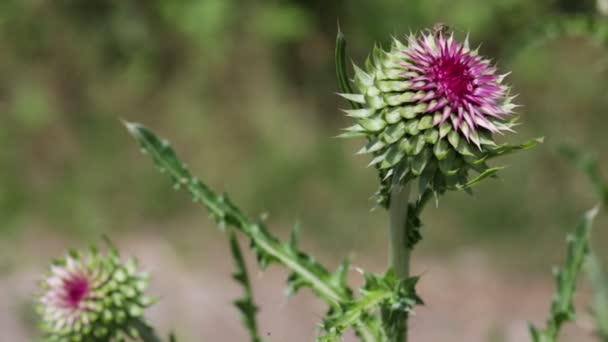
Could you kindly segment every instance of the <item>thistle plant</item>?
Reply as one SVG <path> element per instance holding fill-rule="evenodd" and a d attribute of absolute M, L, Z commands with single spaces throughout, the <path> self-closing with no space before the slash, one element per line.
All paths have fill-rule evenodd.
<path fill-rule="evenodd" d="M 539 138 L 520 145 L 496 144 L 494 135 L 513 131 L 517 118 L 514 111 L 517 107 L 510 89 L 504 82 L 507 73 L 500 75 L 489 60 L 479 55 L 479 49 L 471 50 L 467 37 L 461 44 L 443 25 L 439 29 L 411 35 L 403 42 L 395 38 L 389 51 L 375 47 L 363 70 L 355 65 L 354 85 L 357 91 L 353 91 L 346 75 L 344 36 L 339 32 L 336 59 L 342 97 L 350 102 L 352 109 L 345 110 L 346 114 L 354 118 L 357 124 L 346 129 L 343 137 L 367 137 L 367 143 L 358 153 L 373 155 L 370 165 L 377 166 L 380 182 L 377 204 L 390 210 L 389 265 L 400 279 L 406 281 L 409 276 L 409 262 L 411 250 L 421 237 L 419 230 L 421 225 L 418 215 L 430 196 L 437 198 L 449 190 L 466 190 L 486 177 L 494 176 L 500 168 L 488 166 L 487 162 L 490 158 L 532 147 L 543 140 Z M 397 328 L 391 330 L 391 340 L 400 341 L 406 339 L 406 327 L 407 311 L 390 319 Z M 413 204 L 409 204 L 411 195 L 411 183 L 417 183 Z"/>
<path fill-rule="evenodd" d="M 65 257 L 53 261 L 45 278 L 41 280 L 38 310 L 41 318 L 41 326 L 44 333 L 44 341 L 68 342 L 75 341 L 124 341 L 141 338 L 145 341 L 161 341 L 154 334 L 152 329 L 143 317 L 144 310 L 153 304 L 153 299 L 143 294 L 148 285 L 148 276 L 138 271 L 136 261 L 132 258 L 125 262 L 121 261 L 117 250 L 112 246 L 107 254 L 101 254 L 94 246 L 88 252 L 70 251 Z"/>
<path fill-rule="evenodd" d="M 311 288 L 316 295 L 328 304 L 329 310 L 321 325 L 320 341 L 338 341 L 345 330 L 352 327 L 363 341 L 405 341 L 407 337 L 407 318 L 414 306 L 423 302 L 414 289 L 419 277 L 409 275 L 409 253 L 421 236 L 419 230 L 422 225 L 419 215 L 430 198 L 439 196 L 449 190 L 466 190 L 486 177 L 493 176 L 499 168 L 487 166 L 487 161 L 494 157 L 529 148 L 541 141 L 536 139 L 520 145 L 496 144 L 492 135 L 514 130 L 515 121 L 513 97 L 508 86 L 502 84 L 506 75 L 499 75 L 489 61 L 447 32 L 428 32 L 408 37 L 405 42 L 395 40 L 390 51 L 384 51 L 377 47 L 366 65 L 366 72 L 356 67 L 354 83 L 358 90 L 354 92 L 345 65 L 345 38 L 339 32 L 336 49 L 336 66 L 342 94 L 353 106 L 347 113 L 355 118 L 356 125 L 346 130 L 344 136 L 365 136 L 369 142 L 360 152 L 371 153 L 380 178 L 379 205 L 388 209 L 391 220 L 390 249 L 390 265 L 384 274 L 365 273 L 366 282 L 357 296 L 347 283 L 348 262 L 344 262 L 335 272 L 331 272 L 298 247 L 295 233 L 289 242 L 280 242 L 262 222 L 248 218 L 231 201 L 228 196 L 218 194 L 191 173 L 168 143 L 140 124 L 127 123 L 127 128 L 163 173 L 169 174 L 176 188 L 186 188 L 197 202 L 203 204 L 220 227 L 230 226 L 250 239 L 252 249 L 263 269 L 270 263 L 279 263 L 293 271 L 288 278 L 288 292 L 293 293 L 304 287 Z M 250 286 L 236 241 L 232 240 L 231 246 L 239 271 L 235 277 L 244 287 L 246 296 L 237 303 L 254 341 L 260 341 L 254 317 L 257 307 L 252 300 Z M 419 185 L 411 192 L 413 181 Z"/>
<path fill-rule="evenodd" d="M 274 263 L 288 269 L 287 292 L 293 294 L 306 287 L 327 305 L 327 315 L 321 320 L 317 341 L 339 341 L 347 329 L 353 329 L 359 339 L 366 342 L 403 342 L 408 340 L 408 319 L 415 307 L 424 303 L 415 289 L 420 276 L 410 274 L 411 251 L 422 238 L 421 212 L 432 198 L 438 204 L 440 196 L 451 190 L 472 193 L 471 187 L 483 180 L 496 177 L 501 168 L 488 164 L 493 158 L 528 149 L 542 142 L 542 137 L 519 144 L 497 143 L 497 136 L 513 132 L 518 120 L 514 93 L 506 82 L 507 73 L 500 73 L 492 62 L 470 46 L 467 38 L 460 40 L 443 24 L 433 29 L 409 35 L 402 40 L 394 38 L 388 51 L 376 45 L 363 68 L 353 66 L 354 78 L 348 75 L 345 35 L 338 31 L 335 58 L 340 94 L 352 107 L 344 110 L 355 122 L 345 130 L 341 137 L 364 137 L 367 143 L 358 153 L 369 154 L 378 176 L 377 207 L 386 209 L 390 220 L 388 266 L 382 274 L 363 272 L 364 284 L 357 292 L 348 284 L 349 260 L 345 259 L 333 272 L 300 248 L 295 229 L 288 241 L 280 241 L 261 219 L 254 219 L 244 213 L 229 197 L 214 190 L 191 172 L 169 143 L 141 124 L 125 122 L 127 129 L 162 173 L 168 176 L 176 189 L 187 189 L 195 203 L 200 203 L 229 238 L 231 253 L 237 267 L 233 277 L 242 287 L 245 294 L 234 302 L 253 342 L 263 342 L 256 316 L 259 306 L 254 302 L 252 285 L 237 235 L 249 240 L 249 246 L 261 270 Z M 103 255 L 93 248 L 88 254 L 75 252 L 53 263 L 47 276 L 42 282 L 39 309 L 46 341 L 124 341 L 130 339 L 162 341 L 143 317 L 143 310 L 153 302 L 144 294 L 148 278 L 138 272 L 134 260 L 121 263 L 117 250 L 111 246 L 109 254 Z M 563 324 L 574 318 L 573 298 L 578 274 L 586 266 L 598 292 L 595 308 L 599 334 L 606 334 L 606 289 L 598 263 L 586 263 L 591 252 L 590 231 L 597 207 L 584 216 L 575 233 L 568 240 L 568 252 L 565 266 L 556 272 L 557 289 L 546 328 L 529 328 L 534 342 L 555 342 Z M 590 176 L 603 200 L 607 199 L 608 190 L 593 163 L 583 163 L 573 157 Z M 171 334 L 168 341 L 177 341 Z"/>

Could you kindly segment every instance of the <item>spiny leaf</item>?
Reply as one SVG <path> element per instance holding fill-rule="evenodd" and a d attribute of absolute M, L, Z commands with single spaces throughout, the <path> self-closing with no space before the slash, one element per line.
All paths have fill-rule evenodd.
<path fill-rule="evenodd" d="M 345 258 L 343 262 L 338 266 L 336 270 L 332 275 L 332 283 L 333 283 L 338 286 L 347 287 L 348 285 L 348 281 L 347 276 L 348 278 L 348 272 L 350 268 L 350 262 L 349 258 Z"/>
<path fill-rule="evenodd" d="M 227 195 L 219 195 L 190 173 L 184 163 L 180 161 L 176 154 L 167 141 L 159 139 L 155 134 L 140 124 L 132 123 L 126 123 L 126 127 L 142 148 L 153 160 L 159 169 L 170 176 L 174 183 L 187 189 L 193 197 L 194 201 L 203 204 L 208 210 L 211 216 L 219 225 L 231 226 L 250 239 L 251 247 L 262 267 L 271 263 L 280 263 L 292 271 L 289 281 L 288 286 L 299 288 L 303 286 L 309 287 L 322 299 L 333 307 L 338 307 L 343 303 L 352 301 L 352 290 L 345 286 L 339 286 L 332 282 L 333 275 L 322 265 L 301 250 L 295 249 L 288 243 L 284 243 L 271 234 L 263 223 L 253 221 L 241 212 L 239 208 L 235 206 Z M 362 335 L 369 335 L 367 325 L 357 332 Z"/>
<path fill-rule="evenodd" d="M 585 270 L 593 291 L 593 296 L 592 309 L 596 324 L 598 336 L 608 342 L 608 275 L 604 273 L 596 256 L 591 252 L 585 264 Z M 608 184 L 603 180 L 596 157 L 589 153 L 585 153 L 570 145 L 563 145 L 559 147 L 559 153 L 580 170 L 584 172 L 598 195 L 605 205 L 608 205 Z"/>
<path fill-rule="evenodd" d="M 290 248 L 286 248 L 280 241 L 270 234 L 264 224 L 253 222 L 241 212 L 230 200 L 227 196 L 221 196 L 214 192 L 196 177 L 192 176 L 185 166 L 178 158 L 168 142 L 159 140 L 151 131 L 140 125 L 129 123 L 127 127 L 131 133 L 151 156 L 161 170 L 165 170 L 175 182 L 184 186 L 190 191 L 196 201 L 205 205 L 217 223 L 231 225 L 244 234 L 252 240 L 252 246 L 258 257 L 271 262 L 279 262 L 291 268 L 316 290 L 320 295 L 331 303 L 337 304 L 345 296 L 345 290 L 340 288 L 331 288 L 326 281 L 330 276 L 329 272 L 321 265 L 305 254 L 292 253 Z"/>
<path fill-rule="evenodd" d="M 492 158 L 506 155 L 511 154 L 518 151 L 525 150 L 532 148 L 539 144 L 545 142 L 543 137 L 538 138 L 532 139 L 528 141 L 521 144 L 503 144 L 498 146 L 490 151 L 489 154 L 488 159 Z"/>
<path fill-rule="evenodd" d="M 554 275 L 556 283 L 556 291 L 551 306 L 550 315 L 545 329 L 540 329 L 530 325 L 530 332 L 534 342 L 555 342 L 559 334 L 561 327 L 565 322 L 573 320 L 575 314 L 573 302 L 573 298 L 576 290 L 576 285 L 577 277 L 586 259 L 589 252 L 589 240 L 592 222 L 598 211 L 598 206 L 588 211 L 580 221 L 573 235 L 569 235 L 567 239 L 567 254 L 564 266 L 555 270 Z"/>
<path fill-rule="evenodd" d="M 333 311 L 324 320 L 322 324 L 322 328 L 325 334 L 317 338 L 317 342 L 328 342 L 340 340 L 344 332 L 349 328 L 360 324 L 367 319 L 368 313 L 378 309 L 379 305 L 384 301 L 388 299 L 393 293 L 389 290 L 380 290 L 376 291 L 367 291 L 362 297 L 355 301 L 345 304 L 340 308 Z M 379 341 L 377 337 L 374 341 Z"/>
<path fill-rule="evenodd" d="M 604 341 L 608 341 L 608 276 L 602 269 L 598 258 L 591 252 L 585 264 L 585 270 L 593 291 L 592 311 L 596 322 L 597 332 L 598 336 Z M 608 205 L 608 184 L 602 179 L 597 160 L 597 158 L 590 153 L 585 153 L 570 145 L 563 145 L 559 147 L 559 152 L 576 167 L 585 173 L 596 192 L 605 205 Z"/>
<path fill-rule="evenodd" d="M 241 313 L 243 321 L 249 333 L 252 342 L 263 342 L 263 339 L 259 336 L 256 315 L 258 311 L 258 307 L 253 300 L 253 294 L 245 262 L 237 239 L 234 232 L 230 232 L 230 247 L 231 253 L 235 262 L 236 271 L 233 273 L 233 277 L 243 288 L 244 292 L 244 296 L 235 301 L 234 303 Z"/>
<path fill-rule="evenodd" d="M 478 175 L 474 178 L 470 180 L 465 184 L 456 186 L 457 189 L 462 190 L 470 188 L 485 179 L 489 177 L 493 177 L 501 170 L 505 168 L 503 167 L 492 167 L 494 168 L 489 168 L 485 170 Z"/>
<path fill-rule="evenodd" d="M 391 270 L 386 273 L 381 275 L 369 273 L 364 274 L 365 280 L 365 285 L 361 288 L 361 298 L 344 304 L 339 307 L 332 310 L 323 321 L 322 326 L 324 334 L 317 339 L 318 342 L 328 342 L 340 340 L 345 330 L 352 326 L 356 326 L 369 319 L 369 314 L 380 309 L 404 313 L 405 314 L 409 313 L 414 305 L 422 304 L 422 302 L 415 292 L 415 288 L 418 278 L 414 277 L 399 281 Z M 387 339 L 386 333 L 381 333 L 375 337 L 374 341 L 382 341 Z"/>
<path fill-rule="evenodd" d="M 389 270 L 381 279 L 376 276 L 372 278 L 367 277 L 364 289 L 390 287 L 393 295 L 388 299 L 381 303 L 380 308 L 384 332 L 389 341 L 404 341 L 407 334 L 407 319 L 412 310 L 415 305 L 423 304 L 423 302 L 416 293 L 415 287 L 419 279 L 418 277 L 412 277 L 402 280 L 398 280 L 393 270 Z"/>

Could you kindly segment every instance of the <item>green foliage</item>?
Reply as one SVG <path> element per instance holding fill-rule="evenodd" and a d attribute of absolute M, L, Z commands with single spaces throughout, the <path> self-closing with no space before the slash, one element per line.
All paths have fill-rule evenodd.
<path fill-rule="evenodd" d="M 348 298 L 350 292 L 344 284 L 337 284 L 331 281 L 333 275 L 310 256 L 299 250 L 295 244 L 291 243 L 286 244 L 282 243 L 270 233 L 262 222 L 255 222 L 246 217 L 231 201 L 227 195 L 219 195 L 214 192 L 197 178 L 191 175 L 185 164 L 181 162 L 167 141 L 158 139 L 153 133 L 139 124 L 127 123 L 129 131 L 152 158 L 162 173 L 167 173 L 171 178 L 176 189 L 184 187 L 191 192 L 194 202 L 199 202 L 206 206 L 211 216 L 220 227 L 232 226 L 251 239 L 251 247 L 263 269 L 270 264 L 276 262 L 283 264 L 293 271 L 289 278 L 289 285 L 294 291 L 304 286 L 310 287 L 322 298 L 331 304 L 336 305 L 343 299 Z"/>
<path fill-rule="evenodd" d="M 232 277 L 244 288 L 244 296 L 234 302 L 235 306 L 239 309 L 246 327 L 250 334 L 252 342 L 263 342 L 263 339 L 259 336 L 256 318 L 258 308 L 253 299 L 253 294 L 245 262 L 243 258 L 239 243 L 234 233 L 230 231 L 230 250 L 235 262 L 236 269 Z"/>
<path fill-rule="evenodd" d="M 562 268 L 558 268 L 554 270 L 554 275 L 556 283 L 556 291 L 551 305 L 550 316 L 544 329 L 540 329 L 530 325 L 530 332 L 534 342 L 555 342 L 564 323 L 573 320 L 575 316 L 575 311 L 573 303 L 573 299 L 576 289 L 577 278 L 589 253 L 589 241 L 592 223 L 598 211 L 597 207 L 588 211 L 580 221 L 573 235 L 567 236 L 567 252 L 565 264 Z"/>
<path fill-rule="evenodd" d="M 177 156 L 168 141 L 159 139 L 149 130 L 139 124 L 131 123 L 126 123 L 128 130 L 141 146 L 143 151 L 151 157 L 161 172 L 169 175 L 176 189 L 184 187 L 191 193 L 194 201 L 203 204 L 208 210 L 211 216 L 220 227 L 231 226 L 250 239 L 252 250 L 255 254 L 262 270 L 271 263 L 279 263 L 291 270 L 288 280 L 288 288 L 290 293 L 294 293 L 303 287 L 311 288 L 317 296 L 325 301 L 333 308 L 338 308 L 344 303 L 350 302 L 353 298 L 352 291 L 346 282 L 346 274 L 348 267 L 344 264 L 335 272 L 330 272 L 322 265 L 313 258 L 299 249 L 295 237 L 288 243 L 283 243 L 271 234 L 262 222 L 254 222 L 242 213 L 231 201 L 227 195 L 220 195 L 214 192 L 206 185 L 190 173 L 187 167 Z M 367 331 L 368 326 L 373 327 L 373 322 L 365 323 L 358 333 L 366 342 L 372 332 Z"/>
<path fill-rule="evenodd" d="M 382 334 L 376 337 L 374 341 L 402 341 L 392 333 L 393 326 L 400 326 L 405 322 L 405 318 L 411 310 L 414 305 L 423 304 L 422 300 L 416 295 L 415 286 L 419 277 L 413 277 L 400 281 L 390 269 L 387 273 L 380 275 L 365 273 L 365 283 L 361 290 L 361 298 L 343 304 L 338 308 L 333 309 L 324 320 L 322 325 L 325 335 L 321 336 L 317 341 L 334 341 L 339 340 L 344 331 L 349 327 L 360 325 L 370 319 L 369 314 L 379 308 L 383 315 L 390 316 L 383 328 Z"/>
<path fill-rule="evenodd" d="M 493 158 L 508 155 L 520 151 L 531 149 L 539 144 L 544 142 L 544 137 L 539 137 L 527 141 L 523 143 L 519 144 L 502 144 L 498 146 L 492 151 L 488 157 L 489 159 Z"/>
<path fill-rule="evenodd" d="M 585 270 L 593 292 L 591 308 L 596 324 L 598 336 L 604 341 L 608 341 L 608 276 L 603 269 L 597 256 L 591 250 L 585 264 Z M 604 206 L 608 206 L 608 185 L 602 177 L 596 156 L 588 152 L 584 152 L 570 145 L 562 145 L 559 150 L 561 154 L 577 168 L 586 175 L 596 194 L 603 203 Z"/>
<path fill-rule="evenodd" d="M 381 287 L 392 289 L 393 295 L 381 303 L 381 311 L 383 327 L 389 341 L 394 342 L 400 342 L 406 340 L 408 331 L 407 326 L 407 319 L 414 305 L 424 304 L 415 291 L 415 287 L 418 281 L 418 277 L 412 277 L 405 279 L 397 279 L 391 270 L 383 279 L 372 275 L 373 280 L 366 278 L 372 288 Z"/>

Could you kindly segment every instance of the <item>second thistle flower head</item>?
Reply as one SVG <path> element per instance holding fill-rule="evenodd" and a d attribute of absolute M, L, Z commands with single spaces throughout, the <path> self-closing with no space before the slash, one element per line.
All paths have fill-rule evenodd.
<path fill-rule="evenodd" d="M 152 304 L 152 299 L 143 295 L 148 283 L 147 276 L 137 271 L 135 259 L 131 259 L 124 264 L 120 259 L 117 251 L 113 249 L 106 255 L 102 255 L 93 248 L 87 253 L 72 251 L 64 258 L 55 261 L 50 267 L 48 274 L 41 282 L 41 291 L 38 310 L 41 316 L 43 330 L 47 341 L 123 341 L 130 337 L 134 338 L 138 336 L 137 327 L 145 323 L 142 317 L 144 309 Z"/>
<path fill-rule="evenodd" d="M 505 75 L 500 75 L 490 61 L 470 48 L 467 40 L 460 44 L 453 35 L 431 31 L 417 35 L 410 34 L 405 43 L 395 39 L 389 52 L 376 47 L 371 57 L 367 62 L 365 71 L 355 66 L 355 84 L 358 89 L 357 94 L 340 94 L 359 108 L 345 111 L 358 122 L 347 129 L 346 136 L 367 136 L 370 142 L 359 152 L 374 154 L 373 164 L 377 166 L 384 180 L 384 192 L 396 177 L 400 182 L 418 178 L 421 192 L 429 189 L 439 194 L 448 189 L 465 187 L 469 179 L 469 171 L 473 170 L 482 173 L 490 168 L 484 163 L 488 157 L 505 146 L 496 146 L 493 138 L 494 134 L 512 130 L 516 119 L 513 111 L 517 106 L 513 104 L 509 86 L 504 84 Z"/>

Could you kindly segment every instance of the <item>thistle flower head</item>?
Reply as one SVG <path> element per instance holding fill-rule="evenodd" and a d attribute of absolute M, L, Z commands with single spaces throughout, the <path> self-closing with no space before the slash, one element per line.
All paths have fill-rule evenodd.
<path fill-rule="evenodd" d="M 496 68 L 491 65 L 490 61 L 479 56 L 476 51 L 471 51 L 467 42 L 460 44 L 452 36 L 445 38 L 441 34 L 437 35 L 423 35 L 420 39 L 413 36 L 408 37 L 408 47 L 402 51 L 406 59 L 399 64 L 408 71 L 403 74 L 411 84 L 410 90 L 418 92 L 415 98 L 418 102 L 426 104 L 425 113 L 441 113 L 434 118 L 433 125 L 436 126 L 450 120 L 454 130 L 458 131 L 466 138 L 479 147 L 480 142 L 475 135 L 470 133 L 484 129 L 490 132 L 498 132 L 502 130 L 509 130 L 506 126 L 494 123 L 492 119 L 504 119 L 508 114 L 512 114 L 513 105 L 507 99 L 509 87 L 501 84 L 505 75 L 496 75 Z"/>
<path fill-rule="evenodd" d="M 369 143 L 358 153 L 371 153 L 374 157 L 371 163 L 379 169 L 383 181 L 379 192 L 380 204 L 387 206 L 386 195 L 395 181 L 404 182 L 418 178 L 420 192 L 428 190 L 438 193 L 451 189 L 465 189 L 471 181 L 468 174 L 472 170 L 484 177 L 493 172 L 485 162 L 489 157 L 500 154 L 511 145 L 496 146 L 494 134 L 511 131 L 517 118 L 514 114 L 515 105 L 508 86 L 504 84 L 505 75 L 500 75 L 490 61 L 469 47 L 468 39 L 460 44 L 453 35 L 440 32 L 426 32 L 418 35 L 410 34 L 404 42 L 395 39 L 389 52 L 376 47 L 364 70 L 356 66 L 354 82 L 358 92 L 351 94 L 339 94 L 355 104 L 355 109 L 344 111 L 356 120 L 356 124 L 348 128 L 342 136 L 367 136 Z"/>
<path fill-rule="evenodd" d="M 125 263 L 120 260 L 117 250 L 113 249 L 106 255 L 102 255 L 93 248 L 88 253 L 70 252 L 66 257 L 53 262 L 46 276 L 41 282 L 41 291 L 38 308 L 42 321 L 42 326 L 48 341 L 120 341 L 138 336 L 135 325 L 143 323 L 143 310 L 152 303 L 151 299 L 144 296 L 143 292 L 147 286 L 147 276 L 137 272 L 134 258 Z"/>

